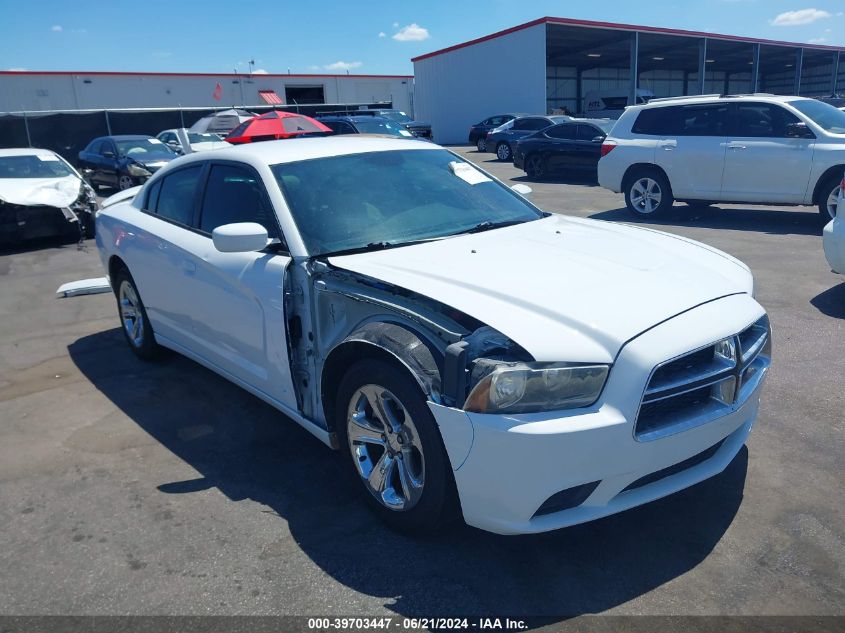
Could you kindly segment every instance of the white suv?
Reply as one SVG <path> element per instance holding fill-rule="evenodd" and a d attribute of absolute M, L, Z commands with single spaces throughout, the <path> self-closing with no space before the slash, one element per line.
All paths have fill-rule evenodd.
<path fill-rule="evenodd" d="M 819 100 L 796 97 L 757 94 L 738 96 L 707 95 L 653 100 L 647 104 L 627 108 L 603 144 L 597 172 L 601 186 L 624 195 L 628 210 L 636 216 L 657 216 L 669 211 L 675 199 L 694 205 L 708 205 L 716 202 L 731 203 L 817 205 L 825 223 L 835 216 L 840 183 L 845 163 L 845 113 Z"/>

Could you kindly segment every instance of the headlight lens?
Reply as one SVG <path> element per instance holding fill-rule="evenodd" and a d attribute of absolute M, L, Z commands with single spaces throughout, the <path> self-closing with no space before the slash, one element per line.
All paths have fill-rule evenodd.
<path fill-rule="evenodd" d="M 134 163 L 130 163 L 127 168 L 128 173 L 133 176 L 139 177 L 143 177 L 150 176 L 152 172 L 150 172 L 142 166 L 138 164 Z"/>
<path fill-rule="evenodd" d="M 475 385 L 464 405 L 464 410 L 481 413 L 522 413 L 570 409 L 589 406 L 597 400 L 604 386 L 609 370 L 609 365 L 572 366 L 565 363 L 502 363 Z"/>

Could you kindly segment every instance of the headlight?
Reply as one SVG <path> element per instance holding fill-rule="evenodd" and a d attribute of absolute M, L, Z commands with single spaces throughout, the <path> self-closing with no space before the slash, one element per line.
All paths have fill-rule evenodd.
<path fill-rule="evenodd" d="M 130 175 L 138 177 L 147 177 L 151 176 L 151 172 L 150 172 L 142 166 L 135 163 L 131 163 L 127 166 L 127 170 Z"/>
<path fill-rule="evenodd" d="M 609 365 L 572 366 L 566 363 L 502 363 L 475 385 L 464 405 L 464 410 L 482 413 L 521 413 L 569 409 L 589 406 L 597 400 L 604 386 L 609 370 Z"/>

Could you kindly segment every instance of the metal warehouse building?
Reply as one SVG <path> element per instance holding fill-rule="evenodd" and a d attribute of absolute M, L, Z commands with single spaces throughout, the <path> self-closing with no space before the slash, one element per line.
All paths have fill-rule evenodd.
<path fill-rule="evenodd" d="M 273 104 L 368 103 L 391 101 L 396 108 L 407 111 L 413 110 L 413 76 L 363 75 L 237 74 L 118 72 L 48 72 L 0 71 L 0 112 L 138 108 L 167 108 L 252 106 Z"/>
<path fill-rule="evenodd" d="M 466 143 L 469 126 L 491 115 L 509 112 L 547 113 L 562 107 L 576 113 L 584 111 L 584 95 L 593 91 L 619 89 L 633 104 L 637 89 L 648 89 L 657 97 L 691 94 L 761 92 L 823 96 L 845 90 L 845 57 L 845 48 L 784 42 L 661 28 L 545 17 L 506 30 L 414 58 L 416 118 L 431 122 L 435 138 L 439 143 Z"/>

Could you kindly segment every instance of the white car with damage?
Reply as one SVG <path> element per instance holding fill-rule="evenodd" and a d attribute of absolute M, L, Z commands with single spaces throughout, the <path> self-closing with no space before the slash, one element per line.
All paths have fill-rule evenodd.
<path fill-rule="evenodd" d="M 97 244 L 115 292 L 126 341 L 140 358 L 152 358 L 160 345 L 178 351 L 231 380 L 292 418 L 329 446 L 344 451 L 365 498 L 383 519 L 404 530 L 429 530 L 458 513 L 469 525 L 504 534 L 539 532 L 585 522 L 660 498 L 721 472 L 743 446 L 757 415 L 760 392 L 770 361 L 770 330 L 765 310 L 754 300 L 751 271 L 731 256 L 691 240 L 646 229 L 543 213 L 520 195 L 455 154 L 436 145 L 395 139 L 342 136 L 267 142 L 179 158 L 153 176 L 131 201 L 116 202 L 98 214 Z"/>
<path fill-rule="evenodd" d="M 81 237 L 93 237 L 94 227 L 94 217 L 98 207 L 95 194 L 76 169 L 55 152 L 46 149 L 26 148 L 0 149 L 0 244 L 16 243 L 35 238 L 59 235 L 71 235 Z"/>

